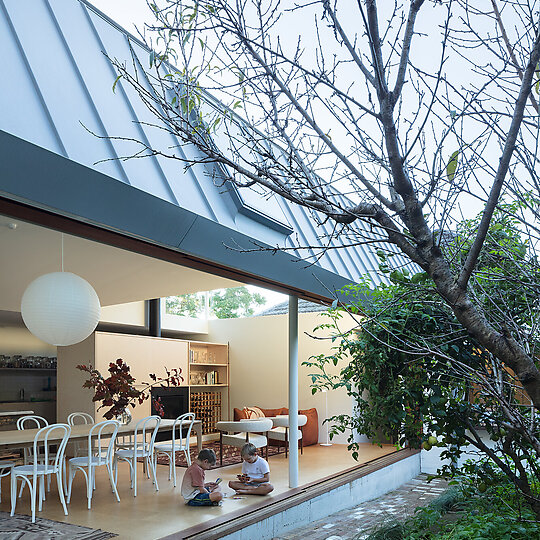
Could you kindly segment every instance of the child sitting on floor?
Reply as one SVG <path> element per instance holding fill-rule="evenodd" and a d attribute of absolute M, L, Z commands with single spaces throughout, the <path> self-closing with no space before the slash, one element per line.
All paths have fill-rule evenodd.
<path fill-rule="evenodd" d="M 214 451 L 210 449 L 204 449 L 199 452 L 197 459 L 189 466 L 184 474 L 181 488 L 181 492 L 187 504 L 191 506 L 207 506 L 218 505 L 223 496 L 217 483 L 205 483 L 205 471 L 210 469 L 216 462 L 216 456 Z"/>
<path fill-rule="evenodd" d="M 242 447 L 241 454 L 243 460 L 242 467 L 242 474 L 237 476 L 239 481 L 230 481 L 229 486 L 239 494 L 267 495 L 272 492 L 274 488 L 269 482 L 269 476 L 270 470 L 267 461 L 257 455 L 257 449 L 252 443 L 247 443 Z"/>

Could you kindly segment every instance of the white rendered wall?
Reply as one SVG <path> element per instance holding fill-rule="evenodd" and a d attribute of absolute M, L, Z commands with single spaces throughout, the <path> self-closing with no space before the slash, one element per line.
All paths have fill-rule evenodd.
<path fill-rule="evenodd" d="M 308 525 L 312 522 L 378 497 L 397 488 L 412 479 L 420 473 L 420 454 L 416 454 L 407 458 L 340 487 L 245 528 L 223 538 L 229 540 L 264 540 L 274 538 L 294 529 Z"/>
<path fill-rule="evenodd" d="M 440 454 L 446 449 L 435 446 L 429 451 L 423 450 L 421 452 L 421 472 L 429 474 L 436 474 L 438 469 L 444 464 L 448 464 L 449 460 L 445 460 L 441 459 Z M 468 446 L 457 464 L 461 465 L 467 460 L 476 460 L 478 457 L 478 452 L 473 446 Z M 478 430 L 482 439 L 488 447 L 492 448 L 497 444 L 490 439 L 486 431 L 482 430 Z"/>
<path fill-rule="evenodd" d="M 288 315 L 271 315 L 266 316 L 236 319 L 210 320 L 207 340 L 222 343 L 229 342 L 230 374 L 230 393 L 231 415 L 233 407 L 258 406 L 264 408 L 275 408 L 288 406 Z M 317 408 L 319 418 L 319 442 L 326 441 L 326 425 L 321 424 L 325 417 L 325 395 L 320 392 L 313 395 L 310 388 L 311 380 L 309 376 L 314 370 L 300 364 L 311 356 L 322 353 L 330 354 L 333 343 L 328 339 L 315 339 L 311 337 L 316 326 L 330 320 L 318 313 L 300 313 L 298 319 L 299 395 L 299 409 Z M 328 391 L 328 417 L 338 414 L 352 414 L 352 402 L 344 389 Z M 348 434 L 335 437 L 332 442 L 343 444 L 347 442 Z M 330 373 L 338 373 L 342 366 L 328 368 Z M 320 331 L 315 334 L 321 338 L 329 333 Z"/>

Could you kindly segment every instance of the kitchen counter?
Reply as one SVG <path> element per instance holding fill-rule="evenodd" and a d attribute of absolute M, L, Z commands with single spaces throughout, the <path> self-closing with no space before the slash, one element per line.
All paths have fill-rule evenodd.
<path fill-rule="evenodd" d="M 19 410 L 15 411 L 6 411 L 0 412 L 0 417 L 19 416 L 31 415 L 34 414 L 34 410 Z"/>
<path fill-rule="evenodd" d="M 26 400 L 24 401 L 0 401 L 0 413 L 3 413 L 15 411 L 28 410 L 34 411 L 33 414 L 44 417 L 50 423 L 56 423 L 56 400 L 46 400 L 32 401 Z M 65 418 L 60 421 L 66 421 Z"/>
<path fill-rule="evenodd" d="M 26 404 L 30 403 L 51 402 L 56 402 L 56 399 L 38 399 L 32 400 L 33 399 L 29 400 L 19 401 L 9 400 L 6 401 L 0 400 L 0 404 L 4 404 L 8 403 L 13 404 Z"/>

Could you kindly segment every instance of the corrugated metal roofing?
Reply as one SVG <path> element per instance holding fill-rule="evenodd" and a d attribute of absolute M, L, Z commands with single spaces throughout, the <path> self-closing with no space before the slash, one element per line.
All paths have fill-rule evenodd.
<path fill-rule="evenodd" d="M 0 0 L 0 45 L 3 52 L 3 82 L 0 86 L 0 102 L 2 106 L 0 129 L 174 205 L 269 246 L 282 246 L 292 248 L 292 254 L 301 259 L 306 254 L 297 247 L 325 245 L 322 237 L 330 231 L 328 224 L 317 227 L 308 210 L 275 196 L 268 203 L 258 194 L 215 186 L 206 167 L 198 164 L 186 170 L 182 163 L 159 156 L 127 160 L 118 159 L 141 150 L 131 139 L 143 140 L 155 148 L 167 148 L 180 143 L 171 134 L 145 126 L 145 122 L 156 122 L 129 84 L 118 82 L 115 93 L 111 90 L 117 75 L 107 57 L 130 61 L 133 51 L 141 65 L 147 65 L 149 51 L 137 40 L 84 0 L 33 0 L 31 4 L 17 0 Z M 339 249 L 326 251 L 308 262 L 354 282 L 367 274 L 376 284 L 381 280 L 373 245 L 343 248 L 344 242 L 338 238 L 334 243 Z M 94 137 L 88 130 L 107 137 L 122 136 L 123 140 Z M 374 235 L 360 222 L 357 226 L 368 236 Z M 176 150 L 195 155 L 196 149 L 185 148 Z M 409 262 L 400 255 L 396 261 L 399 266 Z M 178 249 L 189 249 L 188 245 L 178 245 Z M 307 252 L 314 257 L 316 249 Z"/>

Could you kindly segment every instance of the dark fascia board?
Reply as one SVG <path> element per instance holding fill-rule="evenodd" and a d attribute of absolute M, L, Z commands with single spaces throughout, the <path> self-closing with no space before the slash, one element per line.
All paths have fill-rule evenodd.
<path fill-rule="evenodd" d="M 0 196 L 7 203 L 13 202 L 82 224 L 163 248 L 156 256 L 160 258 L 234 279 L 293 294 L 311 301 L 327 302 L 332 300 L 338 292 L 349 280 L 315 265 L 310 265 L 288 253 L 264 245 L 247 236 L 57 154 L 6 132 L 0 130 Z M 88 237 L 84 228 L 77 226 L 65 231 Z M 127 249 L 147 254 L 152 253 L 147 249 L 140 249 L 132 242 Z M 104 235 L 102 242 L 114 245 L 121 245 L 111 239 L 113 235 Z M 45 224 L 34 211 L 32 220 L 39 224 Z M 0 209 L 7 213 L 9 204 L 4 204 Z M 182 254 L 181 260 L 173 254 Z"/>
<path fill-rule="evenodd" d="M 273 218 L 252 207 L 244 201 L 236 186 L 230 182 L 226 182 L 225 187 L 230 194 L 236 208 L 239 213 L 264 225 L 282 234 L 289 235 L 293 233 L 293 228 L 279 220 Z M 139 46 L 150 53 L 151 51 L 145 43 L 124 28 L 97 8 L 92 4 L 86 0 L 78 0 L 84 5 L 106 21 L 109 24 L 122 33 L 131 41 L 135 42 Z M 221 112 L 228 108 L 205 90 L 204 92 L 207 102 Z M 241 123 L 245 123 L 244 119 L 232 110 L 227 110 L 228 114 L 233 114 L 236 120 Z M 179 70 L 172 64 L 164 62 L 172 72 Z"/>

